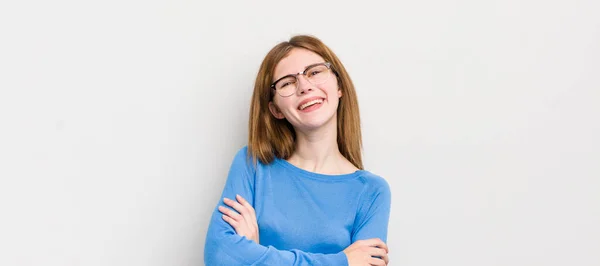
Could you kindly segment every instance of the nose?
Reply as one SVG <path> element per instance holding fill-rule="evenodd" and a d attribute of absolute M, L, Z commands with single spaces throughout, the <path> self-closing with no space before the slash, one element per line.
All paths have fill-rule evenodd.
<path fill-rule="evenodd" d="M 314 89 L 313 86 L 304 75 L 298 75 L 297 78 L 297 87 L 298 85 L 297 92 L 300 94 L 304 94 L 308 91 L 312 91 Z"/>

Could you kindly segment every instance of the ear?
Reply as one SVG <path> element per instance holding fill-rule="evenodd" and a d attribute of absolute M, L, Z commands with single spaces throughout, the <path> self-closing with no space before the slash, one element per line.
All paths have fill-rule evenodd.
<path fill-rule="evenodd" d="M 279 109 L 273 102 L 274 101 L 270 101 L 269 104 L 269 109 L 273 116 L 278 119 L 283 119 L 285 118 L 283 114 Z"/>
<path fill-rule="evenodd" d="M 342 96 L 342 90 L 340 89 L 338 89 L 338 98 L 341 98 Z"/>

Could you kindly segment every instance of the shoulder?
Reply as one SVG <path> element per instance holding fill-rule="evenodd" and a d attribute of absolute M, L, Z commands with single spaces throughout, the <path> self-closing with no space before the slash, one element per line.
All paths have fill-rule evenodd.
<path fill-rule="evenodd" d="M 248 152 L 248 148 L 247 145 L 242 147 L 241 147 L 236 153 L 233 159 L 232 165 L 231 166 L 232 168 L 243 169 L 247 171 L 249 173 L 251 173 L 255 171 L 255 166 L 253 162 L 254 161 L 253 159 Z"/>
<path fill-rule="evenodd" d="M 384 197 L 389 198 L 391 197 L 391 192 L 389 184 L 384 178 L 369 171 L 363 170 L 363 173 L 360 177 L 361 182 L 362 180 L 364 186 L 363 195 L 368 198 Z"/>
<path fill-rule="evenodd" d="M 364 184 L 364 185 L 377 189 L 389 190 L 389 185 L 387 181 L 382 177 L 366 170 L 363 170 L 363 174 L 360 177 Z"/>
<path fill-rule="evenodd" d="M 246 145 L 240 148 L 239 148 L 235 155 L 235 159 L 242 158 L 244 158 L 248 156 L 248 146 Z"/>

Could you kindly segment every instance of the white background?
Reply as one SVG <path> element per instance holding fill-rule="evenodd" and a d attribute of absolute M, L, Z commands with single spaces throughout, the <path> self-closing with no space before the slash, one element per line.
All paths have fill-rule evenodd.
<path fill-rule="evenodd" d="M 296 34 L 312 34 L 322 39 L 342 59 L 356 85 L 360 101 L 366 169 L 385 177 L 391 186 L 393 199 L 389 231 L 390 265 L 524 265 L 600 265 L 600 2 L 593 0 L 565 1 L 506 0 L 502 1 L 442 0 L 380 2 L 316 1 L 157 1 L 114 0 L 110 1 L 5 1 L 0 7 L 0 265 L 139 265 L 147 266 L 202 265 L 204 241 L 210 215 L 220 195 L 232 157 L 246 143 L 249 102 L 256 72 L 263 57 L 276 44 Z"/>

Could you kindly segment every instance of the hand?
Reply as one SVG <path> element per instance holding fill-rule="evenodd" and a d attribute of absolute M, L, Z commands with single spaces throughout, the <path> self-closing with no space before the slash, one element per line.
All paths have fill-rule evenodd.
<path fill-rule="evenodd" d="M 224 198 L 224 203 L 236 210 L 236 212 L 230 209 L 223 206 L 219 206 L 218 209 L 223 214 L 222 218 L 233 227 L 238 235 L 243 236 L 249 239 L 255 241 L 258 245 L 259 241 L 259 233 L 255 211 L 253 207 L 243 198 L 239 195 L 236 195 L 237 202 L 228 198 Z"/>
<path fill-rule="evenodd" d="M 374 238 L 370 239 L 364 240 L 359 240 L 355 242 L 349 246 L 343 251 L 347 257 L 349 266 L 354 266 L 387 265 L 389 261 L 388 254 L 389 251 L 387 245 L 383 241 L 378 238 Z"/>

